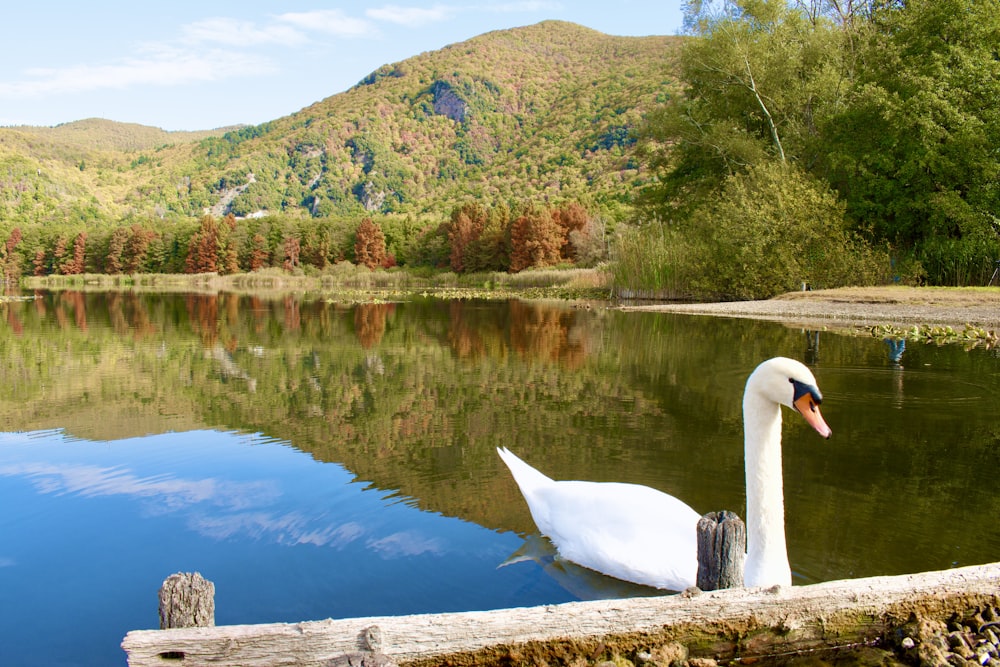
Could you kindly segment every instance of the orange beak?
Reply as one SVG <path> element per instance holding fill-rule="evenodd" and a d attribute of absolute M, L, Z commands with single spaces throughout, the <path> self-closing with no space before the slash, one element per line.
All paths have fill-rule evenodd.
<path fill-rule="evenodd" d="M 820 412 L 819 407 L 811 394 L 807 393 L 794 401 L 794 406 L 807 422 L 811 426 L 824 438 L 830 438 L 832 431 L 823 418 Z"/>

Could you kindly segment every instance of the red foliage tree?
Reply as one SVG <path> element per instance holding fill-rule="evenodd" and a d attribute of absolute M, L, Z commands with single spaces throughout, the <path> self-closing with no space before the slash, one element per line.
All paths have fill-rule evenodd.
<path fill-rule="evenodd" d="M 47 263 L 46 258 L 46 251 L 43 249 L 37 249 L 33 262 L 34 276 L 42 276 L 46 275 L 46 268 Z"/>
<path fill-rule="evenodd" d="M 364 218 L 357 228 L 355 246 L 355 255 L 356 263 L 365 265 L 370 269 L 382 266 L 386 260 L 386 248 L 384 235 L 380 227 L 369 218 Z"/>
<path fill-rule="evenodd" d="M 290 271 L 294 268 L 299 266 L 301 250 L 301 243 L 299 238 L 294 236 L 289 236 L 284 239 L 283 248 L 285 258 L 283 264 L 284 269 Z"/>
<path fill-rule="evenodd" d="M 104 259 L 104 272 L 108 274 L 119 274 L 123 272 L 124 268 L 124 262 L 123 255 L 128 239 L 129 233 L 127 228 L 119 227 L 112 232 Z"/>
<path fill-rule="evenodd" d="M 128 238 L 125 245 L 123 258 L 124 270 L 128 273 L 132 274 L 140 272 L 145 263 L 150 243 L 158 236 L 155 231 L 144 228 L 137 224 L 133 224 L 128 231 Z"/>
<path fill-rule="evenodd" d="M 82 230 L 77 236 L 74 241 L 72 255 L 62 263 L 60 270 L 63 275 L 75 275 L 83 273 L 85 269 L 85 255 L 87 232 Z"/>
<path fill-rule="evenodd" d="M 218 271 L 219 231 L 218 224 L 212 215 L 207 215 L 202 218 L 200 228 L 192 237 L 189 243 L 188 253 L 185 264 L 185 272 L 190 273 L 213 273 Z"/>
<path fill-rule="evenodd" d="M 14 227 L 5 243 L 6 252 L 8 257 L 12 255 L 16 247 L 22 239 L 22 233 L 19 227 Z"/>
<path fill-rule="evenodd" d="M 563 238 L 561 229 L 548 211 L 532 208 L 517 218 L 511 226 L 511 253 L 510 272 L 517 272 L 533 266 L 544 266 L 556 264 L 560 261 Z"/>
<path fill-rule="evenodd" d="M 561 229 L 563 241 L 560 251 L 561 259 L 572 261 L 576 259 L 576 251 L 571 239 L 571 233 L 580 231 L 587 225 L 590 216 L 580 204 L 573 202 L 553 211 L 552 216 Z"/>
<path fill-rule="evenodd" d="M 16 283 L 21 275 L 20 257 L 15 253 L 16 246 L 21 242 L 22 234 L 19 227 L 15 227 L 11 232 L 3 246 L 0 246 L 0 277 L 8 283 Z"/>
<path fill-rule="evenodd" d="M 466 253 L 470 245 L 479 239 L 486 222 L 486 214 L 482 207 L 476 204 L 466 204 L 452 211 L 451 219 L 448 230 L 448 237 L 450 249 L 449 257 L 451 269 L 459 274 L 467 269 Z"/>
<path fill-rule="evenodd" d="M 61 273 L 67 252 L 68 240 L 63 235 L 57 238 L 53 251 L 52 260 L 52 266 L 53 272 L 57 274 Z"/>

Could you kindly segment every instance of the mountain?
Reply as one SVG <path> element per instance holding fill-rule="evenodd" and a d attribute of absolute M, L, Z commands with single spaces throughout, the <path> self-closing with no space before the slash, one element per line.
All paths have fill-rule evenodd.
<path fill-rule="evenodd" d="M 634 130 L 645 112 L 679 91 L 673 72 L 678 37 L 614 37 L 569 23 L 549 21 L 526 27 L 494 32 L 377 69 L 348 91 L 327 98 L 289 116 L 256 126 L 210 132 L 200 136 L 91 119 L 52 128 L 0 128 L 0 219 L 16 222 L 59 220 L 109 220 L 200 216 L 205 212 L 246 216 L 265 212 L 300 217 L 349 216 L 369 213 L 440 214 L 471 198 L 513 201 L 578 201 L 591 208 L 613 212 L 625 205 L 644 176 L 634 157 Z"/>
<path fill-rule="evenodd" d="M 229 131 L 238 130 L 245 126 L 234 126 L 202 131 L 169 131 L 133 123 L 123 123 L 97 118 L 92 118 L 60 124 L 54 127 L 44 127 L 22 126 L 8 129 L 51 143 L 77 147 L 83 149 L 118 151 L 136 151 L 147 150 L 172 144 L 194 142 L 209 137 L 222 135 Z"/>

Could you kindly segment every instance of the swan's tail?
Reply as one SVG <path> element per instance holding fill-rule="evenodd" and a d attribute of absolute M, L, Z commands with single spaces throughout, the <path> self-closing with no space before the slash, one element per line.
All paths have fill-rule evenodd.
<path fill-rule="evenodd" d="M 507 447 L 497 448 L 498 454 L 510 470 L 515 481 L 526 498 L 530 496 L 533 490 L 550 484 L 552 480 L 520 459 L 506 448 Z"/>

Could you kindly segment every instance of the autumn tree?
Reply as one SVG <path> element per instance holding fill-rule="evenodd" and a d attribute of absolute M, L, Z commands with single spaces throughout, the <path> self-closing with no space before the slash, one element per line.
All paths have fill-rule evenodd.
<path fill-rule="evenodd" d="M 531 207 L 516 219 L 511 227 L 511 253 L 510 272 L 518 272 L 530 267 L 553 265 L 560 261 L 563 239 L 561 227 L 547 210 Z"/>
<path fill-rule="evenodd" d="M 510 251 L 508 232 L 510 221 L 509 209 L 503 205 L 497 205 L 487 208 L 478 203 L 467 203 L 453 210 L 447 229 L 450 266 L 455 272 L 505 271 L 509 267 Z"/>
<path fill-rule="evenodd" d="M 386 259 L 386 248 L 384 235 L 378 224 L 366 217 L 359 225 L 356 232 L 355 253 L 356 263 L 365 265 L 370 269 L 382 266 Z"/>
<path fill-rule="evenodd" d="M 301 250 L 301 244 L 298 236 L 288 236 L 284 238 L 283 247 L 283 251 L 285 258 L 283 264 L 285 270 L 290 271 L 299 266 Z"/>
<path fill-rule="evenodd" d="M 74 240 L 72 254 L 62 262 L 59 268 L 62 275 L 75 275 L 83 273 L 85 269 L 85 254 L 87 235 L 87 231 L 83 231 L 78 234 Z"/>
<path fill-rule="evenodd" d="M 123 255 L 129 234 L 127 228 L 123 227 L 119 227 L 114 229 L 109 239 L 107 250 L 104 257 L 103 265 L 103 269 L 105 273 L 113 275 L 122 273 L 124 268 L 123 259 Z"/>
<path fill-rule="evenodd" d="M 56 240 L 53 250 L 52 259 L 52 271 L 57 274 L 61 273 L 67 253 L 68 239 L 64 236 L 60 235 Z"/>
<path fill-rule="evenodd" d="M 466 272 L 466 251 L 470 244 L 478 239 L 486 223 L 486 216 L 485 211 L 479 204 L 466 204 L 452 211 L 451 219 L 448 229 L 448 239 L 450 248 L 449 259 L 451 269 L 457 273 Z"/>
<path fill-rule="evenodd" d="M 215 273 L 218 269 L 219 229 L 218 223 L 212 215 L 206 215 L 201 220 L 201 225 L 199 229 L 190 239 L 185 267 L 186 273 Z"/>
<path fill-rule="evenodd" d="M 20 257 L 16 252 L 16 248 L 22 239 L 22 234 L 19 227 L 15 227 L 10 233 L 5 243 L 0 246 L 0 277 L 8 283 L 16 283 L 21 275 Z"/>
<path fill-rule="evenodd" d="M 266 266 L 268 262 L 270 254 L 267 239 L 259 232 L 252 237 L 249 261 L 249 267 L 250 271 L 256 271 Z"/>
<path fill-rule="evenodd" d="M 555 222 L 559 225 L 563 238 L 560 254 L 563 260 L 574 261 L 576 257 L 575 249 L 571 239 L 572 234 L 581 230 L 587 225 L 589 218 L 587 211 L 578 203 L 573 202 L 552 211 L 552 216 Z"/>
<path fill-rule="evenodd" d="M 123 258 L 124 270 L 128 273 L 132 274 L 140 272 L 143 268 L 149 251 L 149 247 L 153 240 L 157 238 L 157 233 L 134 223 L 128 230 L 128 238 L 125 244 Z"/>
<path fill-rule="evenodd" d="M 35 276 L 44 276 L 47 272 L 47 254 L 45 248 L 39 248 L 35 254 L 33 262 L 33 272 Z"/>

